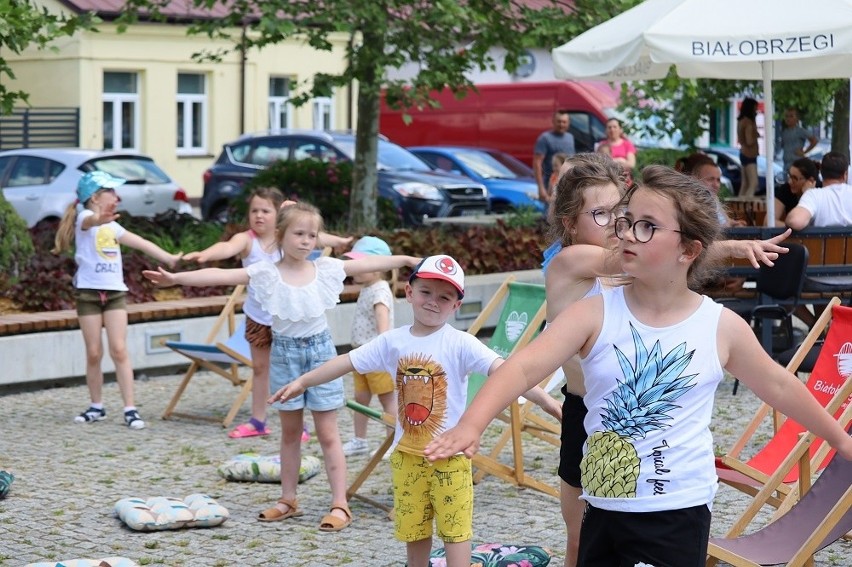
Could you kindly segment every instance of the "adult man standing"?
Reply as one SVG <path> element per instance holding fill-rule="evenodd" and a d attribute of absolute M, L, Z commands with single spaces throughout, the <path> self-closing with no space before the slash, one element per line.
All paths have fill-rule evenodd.
<path fill-rule="evenodd" d="M 783 154 L 784 170 L 785 174 L 789 172 L 789 168 L 795 160 L 803 157 L 815 147 L 817 143 L 817 139 L 814 135 L 799 124 L 799 116 L 796 108 L 790 107 L 786 109 L 784 120 L 785 126 L 781 132 L 781 143 Z M 807 148 L 804 148 L 806 142 L 808 144 Z"/>
<path fill-rule="evenodd" d="M 785 220 L 786 225 L 797 231 L 806 228 L 813 220 L 813 225 L 817 227 L 838 226 L 852 226 L 852 186 L 848 185 L 848 174 L 849 162 L 845 155 L 837 152 L 829 152 L 823 158 L 821 165 L 821 171 L 824 187 L 807 190 L 801 197 L 798 205 L 789 212 Z"/>
<path fill-rule="evenodd" d="M 538 187 L 539 199 L 547 203 L 551 201 L 551 194 L 550 179 L 553 171 L 552 166 L 553 155 L 560 152 L 570 156 L 576 154 L 574 136 L 568 132 L 570 121 L 568 113 L 562 110 L 557 110 L 553 116 L 553 129 L 545 132 L 539 136 L 534 146 L 533 169 Z"/>

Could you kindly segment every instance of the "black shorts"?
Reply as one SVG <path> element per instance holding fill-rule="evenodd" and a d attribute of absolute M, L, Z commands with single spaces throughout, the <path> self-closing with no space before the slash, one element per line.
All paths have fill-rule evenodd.
<path fill-rule="evenodd" d="M 76 300 L 76 308 L 78 316 L 100 315 L 106 311 L 119 309 L 123 310 L 127 310 L 126 296 L 126 292 L 122 291 L 101 290 L 87 289 L 77 289 L 75 294 Z"/>
<path fill-rule="evenodd" d="M 757 162 L 757 157 L 752 157 L 744 156 L 741 152 L 739 156 L 740 157 L 741 165 L 744 166 L 754 164 L 758 163 Z"/>
<path fill-rule="evenodd" d="M 709 507 L 703 504 L 689 508 L 651 512 L 617 512 L 604 510 L 588 505 L 584 513 L 579 545 L 578 564 L 587 567 L 619 567 L 645 564 L 657 567 L 701 567 L 705 565 L 711 519 Z"/>
<path fill-rule="evenodd" d="M 581 487 L 580 476 L 581 478 L 580 465 L 583 455 L 583 449 L 587 436 L 584 426 L 584 420 L 587 413 L 587 409 L 583 402 L 583 397 L 568 393 L 564 385 L 561 391 L 566 395 L 562 408 L 562 420 L 560 458 L 560 462 L 558 471 L 559 477 L 569 485 L 577 488 Z"/>

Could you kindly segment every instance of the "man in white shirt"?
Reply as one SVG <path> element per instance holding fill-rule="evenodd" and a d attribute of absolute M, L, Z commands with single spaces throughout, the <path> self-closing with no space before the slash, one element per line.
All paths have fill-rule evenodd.
<path fill-rule="evenodd" d="M 848 175 L 849 161 L 844 154 L 836 152 L 829 152 L 823 157 L 821 168 L 824 186 L 820 188 L 809 189 L 802 196 L 798 205 L 789 212 L 785 220 L 786 225 L 796 230 L 801 230 L 812 224 L 816 227 L 841 226 L 852 226 L 852 187 L 848 183 Z"/>

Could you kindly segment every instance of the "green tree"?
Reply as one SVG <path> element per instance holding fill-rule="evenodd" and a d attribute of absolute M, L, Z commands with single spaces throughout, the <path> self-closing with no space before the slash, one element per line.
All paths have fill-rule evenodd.
<path fill-rule="evenodd" d="M 187 32 L 227 40 L 234 49 L 260 48 L 288 40 L 300 40 L 317 50 L 332 50 L 331 34 L 347 33 L 352 39 L 346 50 L 347 66 L 340 74 L 316 73 L 312 79 L 312 89 L 291 101 L 295 104 L 303 103 L 315 96 L 329 96 L 333 89 L 357 84 L 357 105 L 356 148 L 349 224 L 352 231 L 375 226 L 377 217 L 377 154 L 381 89 L 386 88 L 388 101 L 394 106 L 406 108 L 431 104 L 428 95 L 431 90 L 447 87 L 458 93 L 472 85 L 467 73 L 498 67 L 491 48 L 499 47 L 505 50 L 504 67 L 510 71 L 516 68 L 525 49 L 531 47 L 553 47 L 634 4 L 636 0 L 544 0 L 536 2 L 516 0 L 338 0 L 192 0 L 193 7 L 204 9 L 227 6 L 228 17 L 197 21 Z M 132 24 L 141 12 L 154 19 L 162 18 L 161 10 L 169 4 L 168 0 L 130 0 L 123 5 L 122 24 Z M 410 81 L 388 80 L 386 73 L 410 63 L 417 65 L 419 71 Z M 201 59 L 215 60 L 225 54 L 220 51 L 200 54 Z"/>
<path fill-rule="evenodd" d="M 92 29 L 92 25 L 98 21 L 91 13 L 73 16 L 51 13 L 44 7 L 39 7 L 34 3 L 24 0 L 0 0 L 0 48 L 19 54 L 32 45 L 45 49 L 52 40 L 65 36 L 71 36 L 80 29 Z M 4 75 L 12 81 L 16 78 L 6 59 L 0 56 L 0 114 L 10 114 L 17 103 L 28 101 L 28 93 L 21 91 L 11 90 L 2 79 Z"/>

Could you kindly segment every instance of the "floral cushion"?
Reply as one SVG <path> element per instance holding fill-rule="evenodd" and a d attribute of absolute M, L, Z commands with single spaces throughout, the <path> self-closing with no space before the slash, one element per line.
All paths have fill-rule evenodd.
<path fill-rule="evenodd" d="M 217 470 L 218 474 L 226 480 L 235 481 L 263 482 L 280 483 L 280 455 L 269 455 L 263 456 L 256 453 L 245 453 L 236 456 L 221 464 Z M 310 455 L 302 455 L 298 482 L 302 483 L 319 473 L 321 466 L 320 458 Z"/>
<path fill-rule="evenodd" d="M 472 545 L 471 565 L 481 565 L 485 567 L 544 567 L 550 563 L 550 553 L 543 547 L 500 544 L 484 544 Z M 433 551 L 430 556 L 430 567 L 445 567 L 446 563 L 444 547 Z"/>
<path fill-rule="evenodd" d="M 126 498 L 118 501 L 114 508 L 115 515 L 131 529 L 139 531 L 151 531 L 198 527 L 211 527 L 219 525 L 228 519 L 230 513 L 209 496 L 201 494 L 193 494 L 182 500 L 166 497 L 156 497 L 146 500 L 139 498 Z"/>
<path fill-rule="evenodd" d="M 109 557 L 102 559 L 79 559 L 65 560 L 58 562 L 43 562 L 27 564 L 25 567 L 140 567 L 137 563 L 129 559 L 122 557 Z"/>

